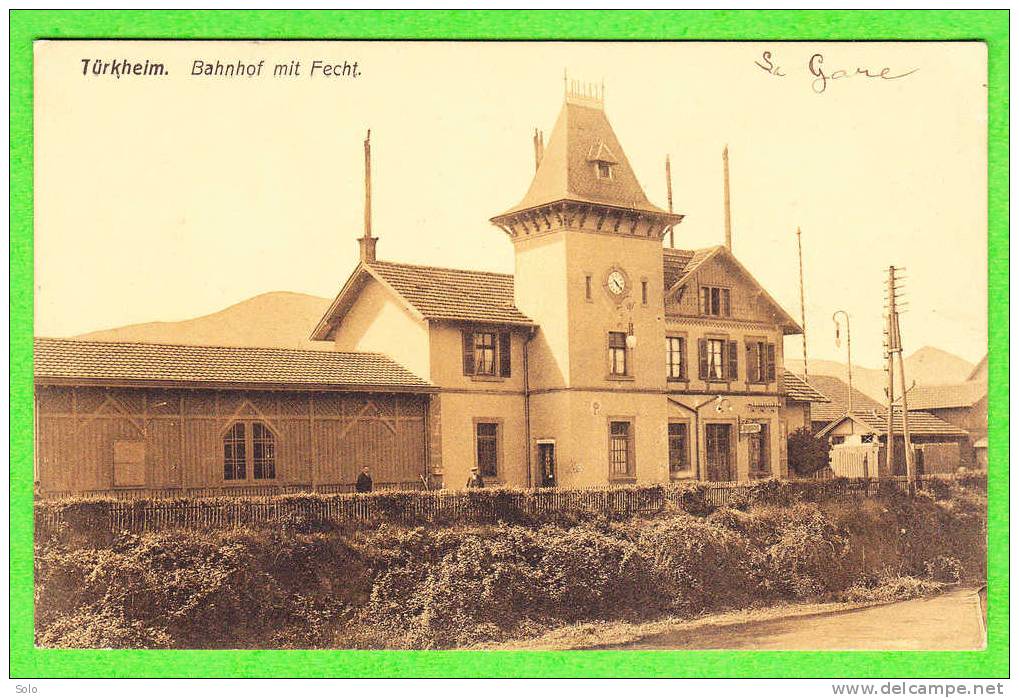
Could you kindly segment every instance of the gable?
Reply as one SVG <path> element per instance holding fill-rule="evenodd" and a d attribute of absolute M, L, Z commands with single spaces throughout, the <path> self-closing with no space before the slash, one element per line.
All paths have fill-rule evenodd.
<path fill-rule="evenodd" d="M 767 292 L 738 260 L 722 246 L 689 252 L 689 255 L 666 253 L 663 272 L 668 290 L 666 297 L 666 311 L 667 315 L 700 316 L 699 300 L 702 287 L 719 287 L 730 290 L 731 319 L 757 322 L 777 325 L 783 328 L 784 334 L 799 334 L 801 330 L 796 322 Z"/>

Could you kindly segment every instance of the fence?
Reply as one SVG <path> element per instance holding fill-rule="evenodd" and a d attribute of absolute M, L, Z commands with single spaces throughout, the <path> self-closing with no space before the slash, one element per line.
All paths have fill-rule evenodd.
<path fill-rule="evenodd" d="M 36 504 L 35 521 L 37 535 L 47 535 L 64 526 L 83 532 L 143 532 L 179 528 L 199 529 L 273 525 L 279 526 L 353 522 L 370 523 L 392 522 L 404 525 L 515 522 L 538 522 L 564 516 L 580 517 L 601 515 L 617 518 L 653 515 L 670 506 L 696 514 L 705 514 L 721 506 L 758 502 L 831 501 L 910 491 L 906 478 L 866 479 L 834 479 L 830 480 L 766 481 L 747 483 L 707 483 L 568 490 L 511 490 L 507 489 L 415 492 L 409 491 L 362 494 L 295 494 L 278 496 L 147 500 L 77 499 L 42 501 Z M 986 479 L 970 475 L 966 478 L 927 476 L 916 481 L 916 489 L 945 489 L 952 480 L 963 486 L 986 489 Z"/>

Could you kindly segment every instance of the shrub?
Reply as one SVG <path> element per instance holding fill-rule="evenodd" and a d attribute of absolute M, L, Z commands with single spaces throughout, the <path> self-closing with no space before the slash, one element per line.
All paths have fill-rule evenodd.
<path fill-rule="evenodd" d="M 816 438 L 808 428 L 804 427 L 791 432 L 787 438 L 787 452 L 789 467 L 798 477 L 809 477 L 829 465 L 828 445 L 825 440 Z"/>
<path fill-rule="evenodd" d="M 942 555 L 926 563 L 926 569 L 927 577 L 933 581 L 945 583 L 958 583 L 961 579 L 963 567 L 960 561 L 956 558 Z"/>

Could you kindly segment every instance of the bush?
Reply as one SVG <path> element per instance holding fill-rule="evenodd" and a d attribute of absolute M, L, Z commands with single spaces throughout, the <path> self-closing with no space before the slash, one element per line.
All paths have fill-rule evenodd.
<path fill-rule="evenodd" d="M 829 462 L 828 444 L 825 440 L 816 438 L 809 428 L 804 427 L 791 432 L 787 438 L 787 456 L 790 469 L 797 477 L 809 477 L 828 466 Z"/>
<path fill-rule="evenodd" d="M 927 577 L 932 580 L 938 582 L 955 584 L 959 582 L 961 578 L 963 569 L 960 561 L 957 558 L 943 555 L 925 563 Z"/>

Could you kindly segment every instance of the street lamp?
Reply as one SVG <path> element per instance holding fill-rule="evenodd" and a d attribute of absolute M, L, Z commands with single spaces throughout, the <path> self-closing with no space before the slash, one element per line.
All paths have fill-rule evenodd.
<path fill-rule="evenodd" d="M 832 319 L 835 324 L 835 341 L 836 347 L 840 346 L 840 336 L 841 326 L 838 317 L 841 314 L 844 318 L 846 330 L 847 360 L 848 383 L 849 389 L 847 411 L 852 414 L 852 402 L 853 398 L 852 389 L 852 372 L 851 347 L 850 316 L 845 310 L 838 310 L 833 313 Z"/>

